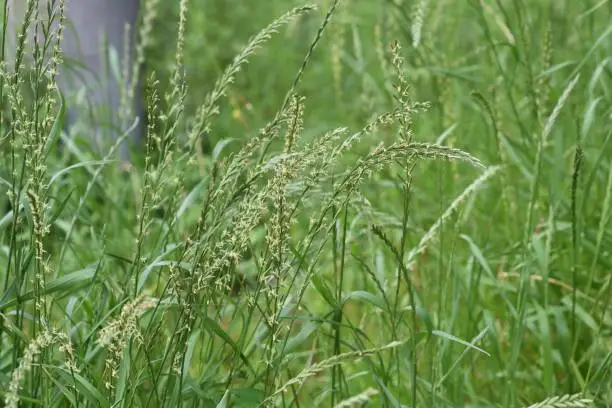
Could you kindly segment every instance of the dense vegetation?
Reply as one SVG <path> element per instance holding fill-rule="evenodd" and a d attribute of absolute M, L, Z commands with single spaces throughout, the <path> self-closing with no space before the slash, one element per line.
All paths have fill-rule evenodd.
<path fill-rule="evenodd" d="M 143 22 L 136 38 L 141 65 L 113 68 L 112 73 L 143 76 L 146 85 L 147 137 L 132 148 L 129 163 L 118 159 L 119 146 L 129 140 L 134 118 L 126 118 L 124 133 L 101 153 L 90 148 L 85 127 L 64 128 L 65 111 L 83 95 L 61 95 L 56 85 L 57 64 L 61 64 L 61 0 L 50 0 L 57 25 L 27 17 L 23 28 L 51 27 L 44 45 L 24 42 L 0 69 L 1 122 L 0 395 L 6 406 L 81 407 L 361 407 L 612 407 L 612 40 L 612 1 L 505 0 L 319 1 L 311 7 L 285 0 L 143 1 Z"/>

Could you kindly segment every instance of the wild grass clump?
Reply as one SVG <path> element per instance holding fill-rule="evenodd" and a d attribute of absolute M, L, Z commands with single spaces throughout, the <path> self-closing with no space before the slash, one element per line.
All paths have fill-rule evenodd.
<path fill-rule="evenodd" d="M 60 0 L 30 1 L 26 5 L 14 57 L 2 61 L 0 76 L 3 215 L 0 219 L 0 393 L 7 406 L 198 407 L 318 406 L 347 407 L 522 406 L 521 402 L 542 400 L 529 408 L 606 406 L 610 404 L 610 266 L 606 259 L 610 238 L 612 168 L 608 162 L 610 127 L 601 119 L 608 96 L 607 59 L 598 55 L 597 44 L 572 36 L 571 49 L 585 57 L 556 61 L 555 8 L 573 6 L 549 4 L 551 15 L 539 49 L 533 45 L 533 18 L 545 10 L 542 5 L 434 2 L 380 6 L 334 1 L 291 8 L 251 37 L 212 84 L 189 81 L 202 58 L 189 53 L 192 25 L 192 18 L 202 19 L 199 0 L 182 0 L 171 6 L 156 0 L 144 2 L 141 26 L 136 28 L 135 57 L 123 56 L 122 131 L 102 155 L 82 150 L 64 126 L 67 98 L 57 79 L 67 4 Z M 255 84 L 270 78 L 256 68 L 266 62 L 266 72 L 292 70 L 283 90 L 254 101 L 252 110 L 275 103 L 276 111 L 235 115 L 233 94 L 253 91 L 241 81 L 257 72 Z M 127 166 L 118 156 L 137 124 L 130 109 L 138 78 L 143 78 L 147 108 L 146 133 L 140 152 L 134 151 Z M 154 52 L 166 7 L 173 7 L 176 42 L 161 66 L 145 59 Z M 441 28 L 475 24 L 462 40 Z M 279 58 L 294 42 L 302 49 L 301 60 Z M 600 28 L 593 10 L 605 8 L 599 3 L 579 14 Z M 320 51 L 330 33 L 331 54 Z M 274 51 L 265 58 L 254 57 L 269 47 Z M 237 132 L 233 118 L 249 125 Z M 309 34 L 307 42 L 291 33 Z M 580 113 L 580 127 L 571 121 Z"/>

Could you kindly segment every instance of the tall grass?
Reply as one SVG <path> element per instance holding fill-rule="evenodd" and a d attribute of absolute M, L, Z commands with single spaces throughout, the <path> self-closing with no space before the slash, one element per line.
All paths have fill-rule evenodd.
<path fill-rule="evenodd" d="M 610 332 L 610 235 L 612 172 L 610 158 L 609 19 L 612 11 L 607 2 L 575 3 L 504 1 L 433 2 L 362 4 L 332 0 L 281 11 L 273 22 L 249 19 L 265 28 L 249 38 L 238 25 L 234 32 L 246 42 L 213 82 L 194 81 L 211 61 L 202 61 L 190 40 L 208 30 L 197 25 L 208 10 L 200 1 L 145 2 L 141 25 L 136 30 L 136 61 L 123 60 L 123 132 L 100 157 L 63 128 L 65 112 L 75 95 L 63 95 L 57 84 L 65 6 L 63 0 L 27 1 L 15 51 L 6 53 L 0 68 L 3 214 L 0 223 L 2 235 L 0 305 L 0 394 L 6 406 L 197 407 L 317 406 L 446 407 L 567 407 L 612 406 Z M 137 123 L 128 114 L 138 77 L 146 81 L 146 139 L 127 165 L 117 155 Z M 235 102 L 238 94 L 253 101 L 251 110 Z M 164 29 L 173 28 L 176 42 L 170 47 Z M 257 98 L 260 84 L 271 85 Z M 175 14 L 176 22 L 159 20 Z"/>

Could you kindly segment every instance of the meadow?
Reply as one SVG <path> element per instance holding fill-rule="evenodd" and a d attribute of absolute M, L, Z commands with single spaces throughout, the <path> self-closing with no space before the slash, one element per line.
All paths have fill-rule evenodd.
<path fill-rule="evenodd" d="M 58 89 L 63 0 L 49 0 L 54 17 L 25 16 L 23 32 L 39 27 L 43 42 L 20 42 L 11 61 L 4 49 L 0 69 L 0 402 L 7 407 L 456 407 L 547 408 L 612 407 L 612 2 L 608 0 L 380 0 L 247 1 L 235 0 L 143 0 L 141 25 L 135 29 L 138 58 L 131 65 L 109 52 L 109 71 L 125 80 L 137 76 L 145 83 L 146 138 L 129 145 L 136 121 L 127 114 L 119 137 L 93 150 L 86 127 L 64 127 L 67 107 L 78 105 L 84 95 L 64 95 Z M 124 145 L 132 146 L 128 160 L 118 154 Z"/>

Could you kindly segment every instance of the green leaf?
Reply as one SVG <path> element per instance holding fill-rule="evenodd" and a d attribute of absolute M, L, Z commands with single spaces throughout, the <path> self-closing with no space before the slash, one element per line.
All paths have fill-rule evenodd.
<path fill-rule="evenodd" d="M 231 405 L 235 408 L 249 408 L 258 406 L 262 403 L 265 398 L 265 393 L 260 390 L 252 388 L 238 388 L 231 390 L 233 405 Z"/>
<path fill-rule="evenodd" d="M 335 303 L 334 298 L 331 291 L 322 279 L 318 275 L 314 274 L 311 278 L 311 282 L 313 286 L 317 291 L 324 299 L 330 306 L 335 307 Z"/>
<path fill-rule="evenodd" d="M 438 330 L 434 330 L 430 333 L 432 334 L 446 339 L 463 345 L 469 348 L 473 349 L 482 353 L 490 357 L 490 354 L 484 350 L 478 347 L 471 343 L 457 337 L 451 334 Z"/>
<path fill-rule="evenodd" d="M 228 389 L 223 396 L 221 400 L 217 405 L 216 408 L 226 408 L 228 407 L 229 397 L 230 394 Z"/>
<path fill-rule="evenodd" d="M 56 367 L 60 376 L 64 379 L 64 381 L 73 385 L 78 390 L 78 394 L 88 399 L 93 406 L 104 408 L 110 408 L 109 402 L 99 390 L 90 382 L 79 373 L 70 371 L 63 367 Z"/>
<path fill-rule="evenodd" d="M 201 338 L 200 329 L 196 329 L 190 336 L 187 343 L 187 349 L 185 353 L 183 365 L 182 369 L 183 371 L 183 375 L 185 378 L 189 377 L 189 370 L 194 353 L 196 344 L 198 339 Z"/>
<path fill-rule="evenodd" d="M 52 225 L 55 224 L 57 220 L 66 207 L 69 200 L 72 196 L 72 194 L 74 190 L 71 190 L 66 196 L 59 204 L 56 208 L 54 205 L 54 212 L 51 216 L 51 217 L 48 223 Z"/>
<path fill-rule="evenodd" d="M 563 304 L 569 309 L 567 310 L 572 310 L 572 307 L 575 306 L 575 315 L 594 333 L 598 333 L 601 329 L 599 325 L 595 320 L 580 304 L 572 305 L 572 301 L 570 296 L 565 296 L 562 300 Z"/>
<path fill-rule="evenodd" d="M 168 246 L 165 251 L 154 260 L 151 264 L 147 265 L 139 277 L 137 287 L 139 293 L 142 290 L 149 276 L 155 268 L 160 268 L 165 266 L 174 265 L 178 264 L 175 261 L 163 260 L 164 257 L 166 257 L 181 246 L 172 244 Z M 116 258 L 121 258 L 120 256 L 111 254 L 107 254 Z M 127 262 L 131 264 L 132 262 L 131 260 L 127 260 Z M 125 257 L 121 260 L 126 261 Z"/>
<path fill-rule="evenodd" d="M 58 293 L 60 294 L 73 292 L 89 284 L 93 279 L 96 272 L 96 268 L 91 267 L 85 269 L 73 272 L 62 276 L 46 283 L 44 290 L 42 294 L 47 295 L 54 293 Z M 3 299 L 0 303 L 0 309 L 15 305 L 17 302 L 16 292 L 13 287 L 12 290 L 10 289 L 3 295 Z M 34 291 L 30 290 L 19 297 L 22 302 L 34 299 L 35 295 Z"/>
<path fill-rule="evenodd" d="M 590 101 L 586 109 L 584 114 L 583 121 L 580 132 L 581 138 L 583 143 L 589 133 L 594 122 L 596 114 L 596 109 L 599 103 L 602 99 L 601 95 L 600 97 Z"/>
<path fill-rule="evenodd" d="M 427 332 L 430 336 L 433 332 L 433 323 L 429 315 L 425 309 L 421 307 L 417 306 L 416 309 L 416 316 L 418 316 L 425 324 L 427 328 Z M 413 307 L 409 306 L 401 310 L 403 311 L 401 312 L 412 313 L 412 308 Z"/>
<path fill-rule="evenodd" d="M 56 379 L 45 369 L 49 367 L 44 367 L 46 373 L 48 377 L 60 391 L 62 393 L 56 395 L 53 399 L 61 399 L 62 394 L 74 407 L 78 406 L 77 402 L 75 399 L 75 392 L 71 390 L 64 384 Z"/>
<path fill-rule="evenodd" d="M 216 143 L 216 144 L 211 155 L 213 161 L 217 161 L 224 148 L 232 142 L 237 140 L 239 139 L 233 138 L 225 138 L 227 139 L 223 139 Z"/>
<path fill-rule="evenodd" d="M 231 338 L 218 324 L 218 323 L 211 319 L 206 316 L 201 317 L 204 328 L 208 330 L 208 331 L 217 335 L 228 345 L 232 348 L 235 353 L 238 354 L 241 359 L 250 371 L 253 373 L 255 372 L 253 368 L 244 354 L 240 350 L 236 344 Z"/>
<path fill-rule="evenodd" d="M 124 403 L 126 390 L 129 388 L 129 375 L 131 367 L 130 347 L 126 347 L 123 353 L 123 357 L 120 362 L 117 379 L 114 385 L 115 387 L 115 400 L 113 406 L 118 407 L 123 406 Z"/>
<path fill-rule="evenodd" d="M 539 342 L 541 343 L 542 356 L 543 364 L 541 377 L 545 387 L 546 391 L 550 393 L 554 392 L 554 386 L 556 381 L 553 369 L 554 369 L 553 347 L 552 343 L 550 326 L 547 313 L 540 305 L 536 305 L 536 309 L 539 322 L 540 330 Z"/>
<path fill-rule="evenodd" d="M 77 163 L 62 169 L 55 173 L 51 178 L 48 185 L 51 185 L 59 178 L 63 175 L 66 174 L 75 169 L 84 167 L 89 168 L 95 166 L 102 166 L 116 162 L 116 160 L 94 160 L 90 161 L 86 161 Z"/>
<path fill-rule="evenodd" d="M 290 353 L 309 338 L 312 333 L 320 326 L 311 322 L 307 322 L 302 328 L 298 334 L 291 338 L 287 341 L 286 345 L 282 351 L 285 356 Z"/>
<path fill-rule="evenodd" d="M 184 214 L 187 209 L 194 207 L 196 201 L 199 197 L 199 195 L 205 184 L 203 180 L 196 185 L 182 202 L 175 215 L 175 220 L 177 220 Z"/>
<path fill-rule="evenodd" d="M 355 300 L 360 302 L 367 303 L 376 307 L 383 311 L 388 311 L 387 306 L 385 302 L 381 297 L 371 293 L 364 291 L 355 291 L 347 293 L 344 297 L 343 302 L 344 303 L 350 300 Z"/>

